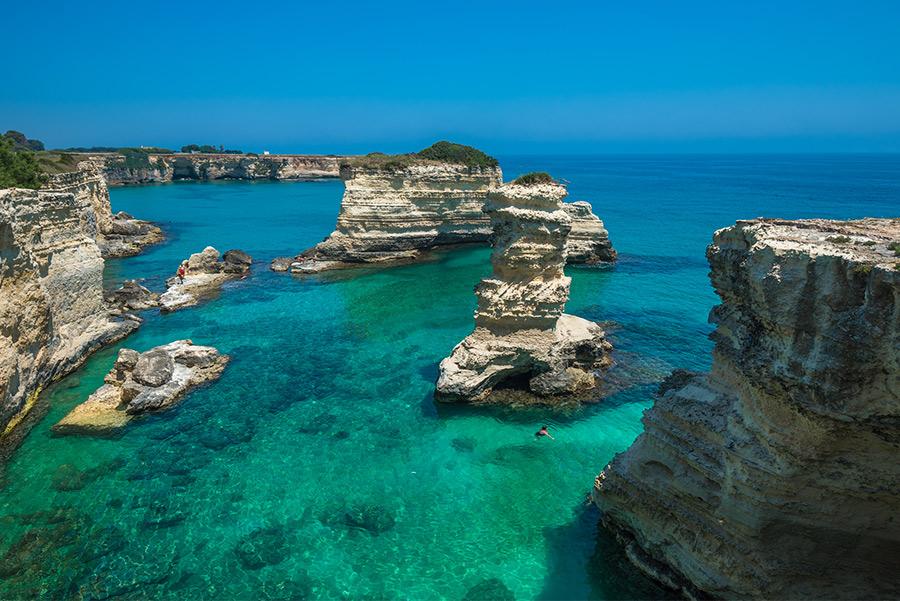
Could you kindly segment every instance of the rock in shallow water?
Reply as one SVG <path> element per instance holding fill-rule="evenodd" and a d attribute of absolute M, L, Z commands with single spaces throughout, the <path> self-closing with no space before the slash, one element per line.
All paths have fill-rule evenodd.
<path fill-rule="evenodd" d="M 226 281 L 247 277 L 253 260 L 248 254 L 239 250 L 226 251 L 224 260 L 220 260 L 219 251 L 212 247 L 206 247 L 202 252 L 193 254 L 181 264 L 185 271 L 183 282 L 177 277 L 168 278 L 167 289 L 159 298 L 160 311 L 169 312 L 198 304 L 202 299 L 215 295 Z"/>
<path fill-rule="evenodd" d="M 222 355 L 214 348 L 195 345 L 189 340 L 180 340 L 158 347 L 139 355 L 131 349 L 122 349 L 113 368 L 105 379 L 105 384 L 91 395 L 86 401 L 76 407 L 53 427 L 55 433 L 103 433 L 113 431 L 126 425 L 137 414 L 169 408 L 194 387 L 219 378 L 228 361 L 228 356 Z"/>
<path fill-rule="evenodd" d="M 255 530 L 240 540 L 235 548 L 235 552 L 241 564 L 248 569 L 257 570 L 269 565 L 275 565 L 280 563 L 290 555 L 290 547 L 288 537 L 283 526 L 273 526 Z"/>
<path fill-rule="evenodd" d="M 664 383 L 653 407 L 644 414 L 644 431 L 627 451 L 618 455 L 597 478 L 592 498 L 603 511 L 603 522 L 623 544 L 631 561 L 649 575 L 691 597 L 829 599 L 897 598 L 900 594 L 896 560 L 900 555 L 900 463 L 896 462 L 900 433 L 900 350 L 900 270 L 890 245 L 900 240 L 900 220 L 864 220 L 850 222 L 755 220 L 717 231 L 707 252 L 713 285 L 722 302 L 710 315 L 716 327 L 712 371 L 707 374 L 676 373 Z"/>
<path fill-rule="evenodd" d="M 462 601 L 515 601 L 515 597 L 512 591 L 498 578 L 490 578 L 480 582 L 468 590 Z"/>
<path fill-rule="evenodd" d="M 561 201 L 567 191 L 559 184 L 524 185 L 508 184 L 490 194 L 485 210 L 489 213 L 495 234 L 492 262 L 495 273 L 476 287 L 478 305 L 475 316 L 475 331 L 454 348 L 450 356 L 441 361 L 435 397 L 443 401 L 484 401 L 490 399 L 498 386 L 509 386 L 529 392 L 536 401 L 555 402 L 554 397 L 578 394 L 595 386 L 594 370 L 611 365 L 610 347 L 599 325 L 577 317 L 563 314 L 571 280 L 564 275 L 565 250 L 572 219 L 562 209 Z M 493 400 L 508 400 L 495 395 Z"/>

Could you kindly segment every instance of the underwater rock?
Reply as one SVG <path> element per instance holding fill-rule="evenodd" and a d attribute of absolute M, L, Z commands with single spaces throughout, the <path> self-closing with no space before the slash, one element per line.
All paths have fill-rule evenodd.
<path fill-rule="evenodd" d="M 288 538 L 285 532 L 285 528 L 280 525 L 258 529 L 241 538 L 235 548 L 235 552 L 240 562 L 245 568 L 253 570 L 260 569 L 268 565 L 275 565 L 280 563 L 290 555 L 290 547 Z"/>
<path fill-rule="evenodd" d="M 86 481 L 84 473 L 70 464 L 63 464 L 58 467 L 53 476 L 52 483 L 53 489 L 60 491 L 73 491 L 82 489 L 85 485 Z"/>
<path fill-rule="evenodd" d="M 600 325 L 578 317 L 563 314 L 571 280 L 564 275 L 565 251 L 572 218 L 561 208 L 566 189 L 555 182 L 532 185 L 507 184 L 490 193 L 485 210 L 489 213 L 495 234 L 495 241 L 492 255 L 493 275 L 476 286 L 478 304 L 475 315 L 475 330 L 453 349 L 452 354 L 440 363 L 435 398 L 442 401 L 486 401 L 501 384 L 528 392 L 535 401 L 552 402 L 592 389 L 596 383 L 595 370 L 610 366 L 610 346 Z"/>
<path fill-rule="evenodd" d="M 515 596 L 511 590 L 498 578 L 490 578 L 482 581 L 469 589 L 463 599 L 463 601 L 515 601 Z"/>
<path fill-rule="evenodd" d="M 352 528 L 367 531 L 376 536 L 391 529 L 395 526 L 395 519 L 392 513 L 385 507 L 377 505 L 367 504 L 358 504 L 347 507 L 344 511 L 343 516 L 344 524 Z"/>
<path fill-rule="evenodd" d="M 712 370 L 704 375 L 680 371 L 664 382 L 652 408 L 644 413 L 644 431 L 626 452 L 618 454 L 596 479 L 592 497 L 603 513 L 601 522 L 617 536 L 633 564 L 663 584 L 693 598 L 768 599 L 837 599 L 898 598 L 897 558 L 900 554 L 900 463 L 896 460 L 900 436 L 900 274 L 894 249 L 900 238 L 900 218 L 850 221 L 756 219 L 717 231 L 707 251 L 713 285 L 722 302 L 709 317 L 715 324 Z"/>
<path fill-rule="evenodd" d="M 168 409 L 190 390 L 200 385 L 219 378 L 228 361 L 228 356 L 220 354 L 215 348 L 195 345 L 189 340 L 179 340 L 150 350 L 141 354 L 129 349 L 121 349 L 114 367 L 105 378 L 105 384 L 96 391 L 83 403 L 77 406 L 53 427 L 54 432 L 63 434 L 74 433 L 103 433 L 123 427 L 137 414 Z"/>

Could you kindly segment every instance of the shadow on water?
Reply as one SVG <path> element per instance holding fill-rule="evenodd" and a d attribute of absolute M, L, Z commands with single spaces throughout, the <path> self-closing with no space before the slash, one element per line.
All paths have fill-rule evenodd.
<path fill-rule="evenodd" d="M 678 596 L 654 583 L 629 562 L 622 547 L 615 540 L 599 523 L 600 513 L 596 507 L 586 501 L 573 510 L 573 520 L 562 526 L 544 528 L 548 572 L 541 591 L 536 598 L 540 600 L 559 600 L 572 598 L 573 584 L 578 583 L 584 588 L 585 598 L 601 600 L 676 600 Z"/>

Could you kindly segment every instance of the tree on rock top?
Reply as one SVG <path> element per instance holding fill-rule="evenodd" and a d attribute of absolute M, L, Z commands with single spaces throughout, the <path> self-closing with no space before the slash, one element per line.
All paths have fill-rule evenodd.
<path fill-rule="evenodd" d="M 497 159 L 473 147 L 446 141 L 439 141 L 431 146 L 415 154 L 420 158 L 430 160 L 453 163 L 463 164 L 470 167 L 496 167 L 498 163 Z"/>
<path fill-rule="evenodd" d="M 45 182 L 45 176 L 33 152 L 27 151 L 16 152 L 12 143 L 7 137 L 0 137 L 0 188 L 8 188 L 15 187 L 37 189 Z"/>

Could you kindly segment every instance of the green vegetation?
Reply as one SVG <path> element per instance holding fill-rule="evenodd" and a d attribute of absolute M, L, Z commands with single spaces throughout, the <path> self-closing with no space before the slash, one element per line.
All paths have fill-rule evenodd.
<path fill-rule="evenodd" d="M 76 171 L 78 163 L 82 158 L 66 152 L 48 151 L 35 153 L 35 157 L 44 173 L 53 174 Z"/>
<path fill-rule="evenodd" d="M 379 152 L 373 152 L 361 157 L 353 157 L 343 164 L 351 167 L 374 168 L 394 172 L 415 164 L 455 164 L 462 165 L 472 168 L 492 168 L 498 166 L 498 160 L 473 147 L 445 141 L 440 141 L 425 149 L 416 153 L 397 154 L 391 155 Z"/>
<path fill-rule="evenodd" d="M 858 243 L 861 245 L 866 246 L 875 246 L 877 242 L 870 240 L 865 240 Z"/>
<path fill-rule="evenodd" d="M 838 244 L 848 244 L 851 240 L 849 237 L 841 235 L 837 236 L 826 237 L 826 241 Z"/>
<path fill-rule="evenodd" d="M 26 150 L 16 151 L 13 141 L 4 135 L 0 140 L 0 188 L 18 187 L 36 189 L 42 185 L 46 178 L 33 152 Z"/>
<path fill-rule="evenodd" d="M 553 183 L 556 181 L 547 172 L 532 172 L 519 176 L 512 182 L 517 185 L 529 186 L 536 185 Z"/>
<path fill-rule="evenodd" d="M 888 249 L 894 252 L 894 256 L 899 257 L 900 257 L 900 241 L 895 241 L 888 244 Z"/>
<path fill-rule="evenodd" d="M 13 130 L 8 130 L 2 137 L 11 143 L 13 151 L 17 152 L 26 151 L 40 151 L 44 150 L 44 145 L 40 140 L 27 139 L 25 135 L 20 132 Z"/>
<path fill-rule="evenodd" d="M 181 147 L 181 153 L 189 153 L 196 152 L 201 153 L 224 154 L 243 154 L 243 150 L 225 149 L 223 145 L 219 145 L 219 147 L 212 145 L 204 145 L 190 144 Z"/>

